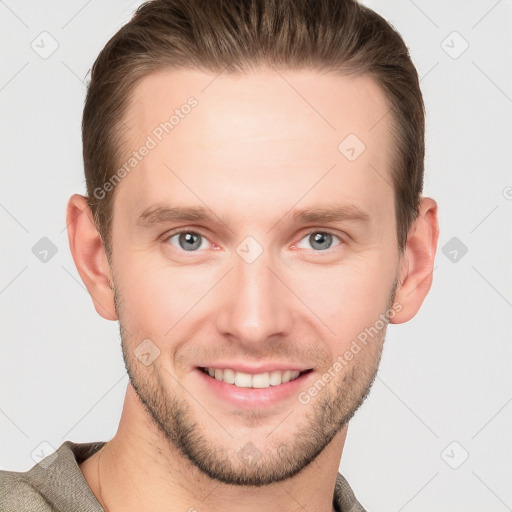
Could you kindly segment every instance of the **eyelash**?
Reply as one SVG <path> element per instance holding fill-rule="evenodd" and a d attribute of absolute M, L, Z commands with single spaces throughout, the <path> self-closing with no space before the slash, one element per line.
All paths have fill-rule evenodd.
<path fill-rule="evenodd" d="M 310 253 L 321 254 L 325 254 L 329 253 L 334 249 L 345 243 L 341 236 L 332 231 L 319 229 L 312 229 L 305 234 L 299 241 L 299 242 L 312 235 L 313 234 L 320 233 L 330 235 L 337 239 L 339 243 L 333 247 L 331 247 L 325 250 L 317 250 L 311 249 L 307 250 L 309 255 Z M 184 229 L 182 228 L 178 230 L 166 233 L 161 237 L 163 242 L 167 242 L 171 238 L 178 235 L 185 233 L 192 233 L 200 236 L 208 240 L 208 237 L 199 231 L 191 229 Z M 182 253 L 193 255 L 201 251 L 200 250 L 192 251 L 186 251 L 182 249 L 172 246 L 173 248 Z M 294 244 L 294 248 L 295 246 L 298 244 Z"/>

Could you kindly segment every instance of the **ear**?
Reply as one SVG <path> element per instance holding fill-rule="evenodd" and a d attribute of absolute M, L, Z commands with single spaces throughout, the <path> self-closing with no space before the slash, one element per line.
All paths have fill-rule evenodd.
<path fill-rule="evenodd" d="M 100 235 L 95 226 L 92 213 L 85 196 L 74 194 L 68 201 L 66 213 L 66 221 L 68 232 L 68 238 L 72 256 L 78 271 L 92 299 L 96 311 L 107 320 L 117 320 L 118 318 L 114 303 L 113 283 L 110 267 Z"/>
<path fill-rule="evenodd" d="M 399 276 L 399 283 L 394 301 L 403 307 L 389 322 L 397 324 L 407 322 L 416 315 L 431 287 L 432 281 L 433 265 L 436 252 L 439 233 L 437 210 L 437 204 L 432 198 L 422 198 L 420 202 L 419 214 L 416 220 L 410 228 L 405 251 L 401 258 Z"/>

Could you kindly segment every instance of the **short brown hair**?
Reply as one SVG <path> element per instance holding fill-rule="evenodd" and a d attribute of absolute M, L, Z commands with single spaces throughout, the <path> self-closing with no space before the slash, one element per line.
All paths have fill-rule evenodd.
<path fill-rule="evenodd" d="M 396 149 L 393 153 L 392 171 L 399 251 L 404 251 L 410 226 L 416 218 L 423 185 L 424 161 L 424 106 L 417 73 L 402 37 L 378 14 L 353 0 L 153 0 L 140 5 L 131 20 L 108 41 L 93 65 L 82 119 L 83 157 L 89 204 L 108 256 L 111 252 L 111 229 L 115 188 L 97 197 L 95 190 L 101 189 L 114 175 L 123 157 L 123 121 L 131 95 L 141 79 L 159 70 L 192 68 L 214 73 L 240 74 L 260 65 L 270 65 L 282 69 L 315 69 L 343 74 L 367 74 L 373 77 L 383 90 L 387 99 Z"/>

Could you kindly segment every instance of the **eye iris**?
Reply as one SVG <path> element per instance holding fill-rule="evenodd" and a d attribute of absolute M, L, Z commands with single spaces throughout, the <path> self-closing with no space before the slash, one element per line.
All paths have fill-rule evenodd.
<path fill-rule="evenodd" d="M 181 248 L 186 251 L 194 250 L 200 247 L 201 243 L 201 235 L 194 233 L 188 232 L 179 234 L 179 243 Z M 313 248 L 320 250 L 325 250 L 330 248 L 332 244 L 332 235 L 328 233 L 317 232 L 310 235 L 310 241 Z"/>
<path fill-rule="evenodd" d="M 312 247 L 316 249 L 325 250 L 329 248 L 332 244 L 332 235 L 328 233 L 317 232 L 310 235 L 310 239 Z M 314 244 L 320 244 L 320 247 L 316 246 Z M 327 244 L 327 246 L 324 245 Z"/>
<path fill-rule="evenodd" d="M 179 243 L 181 248 L 187 251 L 193 250 L 199 248 L 201 244 L 201 235 L 193 233 L 181 233 L 179 236 Z"/>

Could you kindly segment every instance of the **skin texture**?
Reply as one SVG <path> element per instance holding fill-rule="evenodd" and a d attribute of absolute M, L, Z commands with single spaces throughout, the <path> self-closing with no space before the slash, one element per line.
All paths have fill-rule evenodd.
<path fill-rule="evenodd" d="M 113 224 L 113 252 L 110 266 L 84 197 L 72 195 L 67 210 L 69 241 L 75 263 L 100 316 L 120 322 L 123 353 L 130 380 L 118 433 L 104 448 L 80 465 L 85 477 L 102 506 L 108 511 L 199 510 L 220 511 L 273 509 L 283 511 L 329 511 L 350 417 L 368 394 L 380 360 L 387 325 L 377 321 L 393 307 L 392 323 L 407 322 L 416 314 L 430 288 L 438 234 L 437 205 L 431 198 L 422 198 L 419 217 L 411 229 L 405 254 L 398 253 L 390 161 L 394 146 L 385 96 L 370 76 L 345 77 L 305 70 L 285 71 L 263 68 L 243 76 L 213 75 L 194 70 L 166 70 L 145 78 L 136 88 L 125 120 L 124 145 L 127 157 L 147 140 L 156 127 L 193 96 L 198 103 L 116 187 Z M 291 362 L 312 370 L 297 392 L 274 405 L 238 408 L 225 402 L 202 379 L 196 366 L 214 366 L 219 360 L 254 364 Z M 137 223 L 140 214 L 157 205 L 163 207 L 205 207 L 215 214 L 217 221 L 170 221 L 144 225 Z M 345 207 L 350 205 L 367 213 L 368 222 L 350 220 L 292 223 L 290 216 L 296 209 Z M 365 329 L 379 325 L 378 332 L 305 404 L 297 398 L 323 377 Z M 356 134 L 366 149 L 352 162 L 337 149 L 347 135 Z M 148 366 L 136 357 L 136 348 L 147 338 L 161 352 Z M 187 244 L 174 231 L 200 234 L 196 251 L 186 251 Z M 249 465 L 239 454 L 248 446 L 257 448 L 258 459 Z M 254 253 L 258 244 L 263 253 L 249 264 L 241 255 L 240 246 Z M 314 233 L 331 233 L 317 244 Z M 246 246 L 248 235 L 258 243 Z"/>

